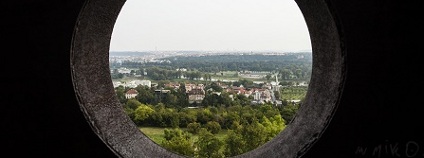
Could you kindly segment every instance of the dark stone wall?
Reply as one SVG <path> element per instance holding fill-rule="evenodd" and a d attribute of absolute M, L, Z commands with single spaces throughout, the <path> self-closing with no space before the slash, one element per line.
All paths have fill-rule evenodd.
<path fill-rule="evenodd" d="M 1 157 L 93 157 L 117 157 L 103 143 L 91 129 L 78 106 L 72 83 L 70 69 L 70 49 L 76 20 L 85 0 L 25 0 L 21 1 L 0 1 L 2 19 L 0 36 L 2 45 L 1 66 L 4 70 L 1 76 L 3 83 L 2 87 L 1 120 Z"/>
<path fill-rule="evenodd" d="M 329 126 L 322 136 L 303 157 L 324 157 L 424 157 L 424 139 L 422 102 L 424 79 L 421 75 L 424 67 L 424 63 L 419 56 L 422 52 L 423 39 L 424 5 L 422 1 L 376 0 L 341 1 L 329 0 L 327 2 L 337 22 L 346 53 L 346 77 L 340 103 Z M 74 28 L 79 12 L 84 4 L 84 0 L 23 0 L 0 2 L 2 19 L 0 38 L 2 42 L 1 72 L 2 84 L 0 138 L 2 155 L 12 155 L 12 157 L 32 157 L 36 156 L 47 157 L 117 157 L 91 129 L 79 107 L 73 87 L 70 69 L 70 52 Z"/>
<path fill-rule="evenodd" d="M 305 156 L 310 157 L 356 157 L 424 157 L 424 129 L 422 105 L 421 97 L 423 96 L 423 79 L 422 75 L 424 64 L 419 55 L 423 52 L 421 45 L 423 41 L 424 17 L 420 12 L 424 9 L 424 3 L 416 1 L 349 1 L 351 2 L 331 0 L 329 2 L 333 12 L 339 20 L 342 35 L 345 40 L 347 76 L 340 104 L 331 123 L 321 138 Z"/>

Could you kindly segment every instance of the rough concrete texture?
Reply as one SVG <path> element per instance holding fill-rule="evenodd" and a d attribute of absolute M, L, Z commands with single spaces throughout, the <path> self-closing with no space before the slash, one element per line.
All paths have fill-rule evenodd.
<path fill-rule="evenodd" d="M 88 122 L 94 131 L 107 146 L 117 155 L 121 157 L 180 157 L 180 156 L 167 151 L 156 144 L 141 132 L 130 119 L 124 111 L 116 96 L 110 77 L 109 64 L 109 44 L 115 21 L 124 2 L 115 0 L 100 1 L 96 0 L 87 2 L 81 12 L 75 29 L 71 55 L 71 68 L 75 90 L 81 108 Z"/>

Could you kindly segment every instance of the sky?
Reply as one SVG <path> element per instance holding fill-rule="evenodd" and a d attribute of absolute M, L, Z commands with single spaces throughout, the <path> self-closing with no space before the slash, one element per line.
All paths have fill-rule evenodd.
<path fill-rule="evenodd" d="M 311 50 L 311 44 L 308 30 L 302 14 L 299 8 L 294 0 L 127 0 L 121 10 L 113 29 L 110 47 L 110 51 L 197 51 L 298 51 Z"/>

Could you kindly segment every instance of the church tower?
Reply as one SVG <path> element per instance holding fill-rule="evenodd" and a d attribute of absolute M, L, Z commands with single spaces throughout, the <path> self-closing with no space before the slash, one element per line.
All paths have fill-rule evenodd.
<path fill-rule="evenodd" d="M 278 75 L 275 75 L 276 86 L 277 85 L 279 85 L 278 79 Z"/>
<path fill-rule="evenodd" d="M 279 85 L 278 76 L 279 75 L 275 74 L 275 82 L 272 86 L 273 91 L 279 91 Z"/>

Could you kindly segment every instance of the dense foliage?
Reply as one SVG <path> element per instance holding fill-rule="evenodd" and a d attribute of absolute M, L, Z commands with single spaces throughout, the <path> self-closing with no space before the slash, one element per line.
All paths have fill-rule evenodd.
<path fill-rule="evenodd" d="M 193 108 L 175 106 L 167 100 L 160 102 L 155 102 L 153 97 L 150 99 L 138 96 L 155 96 L 152 94 L 142 94 L 145 93 L 150 93 L 150 89 L 140 86 L 136 89 L 142 90 L 136 98 L 128 99 L 123 99 L 123 107 L 132 120 L 140 127 L 158 127 L 165 128 L 164 134 L 165 140 L 159 143 L 165 148 L 180 154 L 193 157 L 220 157 L 235 156 L 254 149 L 275 137 L 278 133 L 282 131 L 295 115 L 297 109 L 300 104 L 294 104 L 286 101 L 284 106 L 276 106 L 270 103 L 259 105 L 250 105 L 248 97 L 241 97 L 247 101 L 222 102 L 223 98 L 218 98 L 216 102 L 208 101 L 214 106 L 200 106 Z M 227 131 L 227 135 L 223 139 L 219 139 L 214 136 L 223 130 Z M 116 90 L 125 90 L 125 88 L 117 87 Z M 294 88 L 294 90 L 288 92 L 295 92 L 300 88 Z M 178 91 L 172 92 L 178 97 Z M 197 139 L 192 139 L 195 135 Z M 287 92 L 287 89 L 282 90 Z M 224 97 L 227 95 L 220 95 Z M 229 105 L 224 104 L 229 103 Z"/>

